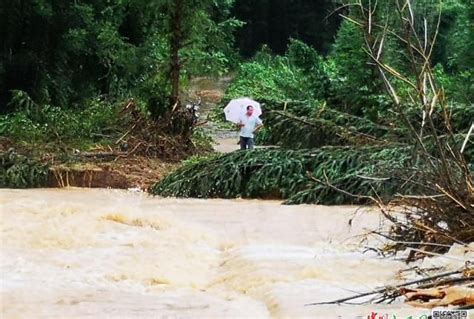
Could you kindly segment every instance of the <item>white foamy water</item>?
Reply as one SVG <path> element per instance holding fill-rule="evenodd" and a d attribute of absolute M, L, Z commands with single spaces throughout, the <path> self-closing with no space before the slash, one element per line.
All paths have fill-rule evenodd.
<path fill-rule="evenodd" d="M 386 284 L 398 284 L 402 278 L 396 272 L 407 267 L 404 263 L 389 259 L 382 259 L 372 253 L 362 254 L 364 242 L 361 235 L 380 226 L 380 215 L 374 211 L 357 211 L 355 207 L 285 206 L 276 201 L 160 199 L 137 193 L 114 190 L 66 189 L 45 190 L 0 190 L 1 220 L 1 310 L 4 318 L 304 318 L 365 318 L 374 311 L 404 316 L 429 313 L 397 302 L 391 305 L 304 306 L 308 303 L 331 300 L 370 290 Z"/>

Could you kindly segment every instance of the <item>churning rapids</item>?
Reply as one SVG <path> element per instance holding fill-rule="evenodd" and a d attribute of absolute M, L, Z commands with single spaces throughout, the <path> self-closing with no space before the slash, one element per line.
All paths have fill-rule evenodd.
<path fill-rule="evenodd" d="M 285 206 L 276 201 L 168 199 L 154 198 L 142 193 L 113 190 L 69 189 L 10 190 L 0 190 L 1 224 L 1 311 L 4 318 L 235 318 L 366 318 L 373 311 L 409 316 L 428 312 L 404 306 L 400 301 L 390 305 L 346 305 L 304 306 L 308 303 L 332 300 L 388 284 L 396 284 L 405 279 L 397 271 L 408 267 L 403 263 L 392 259 L 378 257 L 374 252 L 362 253 L 365 245 L 375 245 L 375 238 L 365 242 L 362 235 L 380 226 L 381 218 L 376 211 L 358 210 L 354 207 Z"/>

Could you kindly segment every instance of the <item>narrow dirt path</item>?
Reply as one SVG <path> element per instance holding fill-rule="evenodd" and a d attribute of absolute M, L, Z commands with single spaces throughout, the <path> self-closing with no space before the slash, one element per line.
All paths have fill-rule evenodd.
<path fill-rule="evenodd" d="M 225 91 L 232 80 L 232 76 L 229 75 L 215 79 L 217 78 L 200 77 L 192 79 L 186 94 L 182 99 L 187 103 L 192 101 L 196 101 L 201 97 L 201 106 L 200 115 L 201 121 L 206 121 L 204 125 L 202 126 L 204 129 L 214 141 L 213 146 L 215 151 L 221 153 L 229 153 L 238 149 L 239 149 L 238 140 L 239 140 L 237 130 L 232 128 L 232 126 L 216 122 L 212 115 L 216 109 L 222 107 Z M 266 148 L 270 147 L 274 148 L 278 146 L 256 146 L 256 148 Z"/>
<path fill-rule="evenodd" d="M 227 153 L 238 149 L 238 136 L 237 131 L 216 122 L 212 117 L 215 108 L 220 107 L 226 90 L 232 79 L 232 76 L 225 76 L 217 79 L 204 77 L 195 78 L 191 82 L 187 93 L 187 97 L 185 97 L 186 103 L 192 101 L 196 101 L 201 97 L 201 104 L 200 115 L 201 121 L 207 121 L 202 127 L 210 135 L 214 142 L 213 145 L 215 151 L 222 153 Z"/>

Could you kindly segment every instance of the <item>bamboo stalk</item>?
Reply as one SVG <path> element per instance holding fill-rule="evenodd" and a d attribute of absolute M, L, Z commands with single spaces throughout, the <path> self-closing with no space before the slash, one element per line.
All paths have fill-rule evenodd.
<path fill-rule="evenodd" d="M 467 134 L 466 133 L 466 138 L 465 138 L 460 152 L 463 153 L 472 133 L 474 130 L 474 123 L 473 123 L 470 128 Z"/>
<path fill-rule="evenodd" d="M 421 279 L 411 281 L 391 287 L 386 287 L 378 289 L 368 292 L 355 295 L 348 297 L 326 302 L 319 302 L 306 304 L 305 306 L 323 305 L 332 304 L 339 304 L 348 301 L 360 298 L 377 294 L 384 293 L 397 289 L 404 288 L 411 285 L 423 283 L 437 279 L 457 274 L 460 274 L 464 271 L 460 270 L 452 271 L 439 274 Z"/>

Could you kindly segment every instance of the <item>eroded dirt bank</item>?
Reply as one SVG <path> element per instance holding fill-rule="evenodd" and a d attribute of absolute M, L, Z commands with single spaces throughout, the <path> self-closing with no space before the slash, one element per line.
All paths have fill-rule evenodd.
<path fill-rule="evenodd" d="M 96 162 L 65 164 L 61 164 L 51 167 L 48 178 L 48 187 L 68 187 L 101 188 L 113 188 L 120 189 L 139 188 L 145 190 L 161 179 L 167 174 L 179 165 L 176 163 L 163 161 L 158 159 L 141 156 L 132 156 L 130 157 L 107 162 Z"/>

